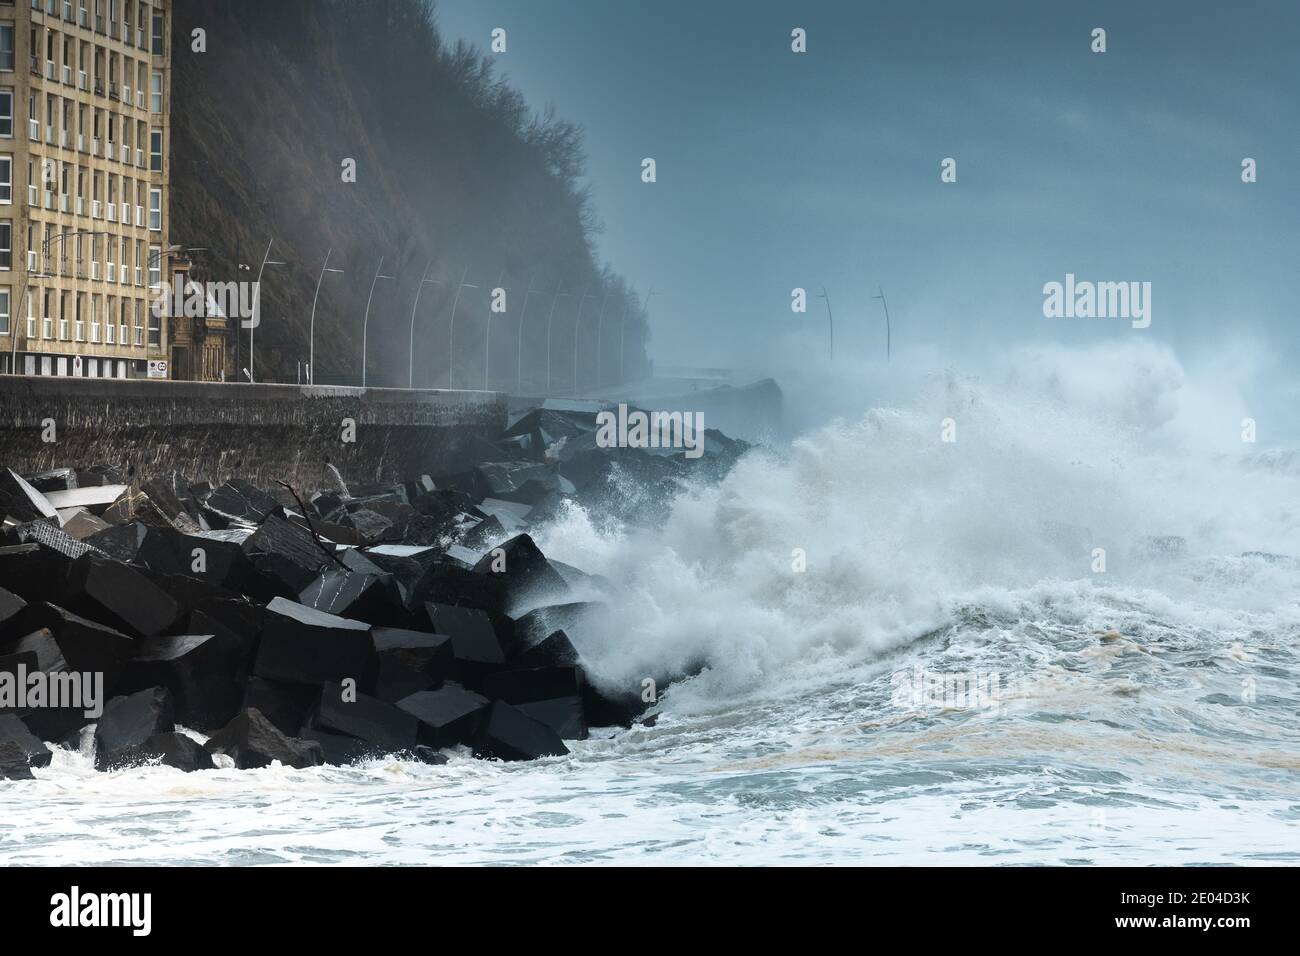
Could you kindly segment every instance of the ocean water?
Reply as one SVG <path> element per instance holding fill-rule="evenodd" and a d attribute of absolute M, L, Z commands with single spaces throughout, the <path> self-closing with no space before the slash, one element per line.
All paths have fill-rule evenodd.
<path fill-rule="evenodd" d="M 1300 456 L 1282 447 L 1256 451 L 1235 436 L 1241 414 L 1187 378 L 1167 354 L 1113 354 L 1102 382 L 1081 385 L 1072 360 L 1047 369 L 1040 354 L 999 375 L 966 378 L 939 370 L 746 456 L 721 485 L 684 488 L 660 519 L 629 527 L 573 506 L 537 536 L 547 554 L 618 583 L 587 595 L 605 604 L 571 635 L 598 681 L 639 689 L 647 676 L 658 681 L 655 726 L 600 730 L 565 757 L 506 765 L 455 754 L 445 767 L 381 758 L 350 767 L 183 773 L 159 766 L 96 774 L 87 754 L 61 750 L 35 781 L 0 783 L 0 859 L 7 863 L 333 864 L 782 864 L 1247 864 L 1300 863 Z M 952 419 L 956 441 L 943 442 L 944 419 Z M 664 687 L 665 674 L 695 675 Z"/>

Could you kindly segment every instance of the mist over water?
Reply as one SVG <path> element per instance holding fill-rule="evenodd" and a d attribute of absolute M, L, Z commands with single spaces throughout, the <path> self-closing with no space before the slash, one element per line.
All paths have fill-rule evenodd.
<path fill-rule="evenodd" d="M 184 774 L 159 767 L 97 775 L 84 755 L 64 751 L 34 782 L 14 784 L 0 808 L 38 807 L 26 837 L 0 830 L 0 853 L 11 858 L 48 863 L 73 850 L 94 860 L 218 862 L 1122 862 L 1294 862 L 1300 729 L 1294 688 L 1300 673 L 1300 467 L 1290 445 L 1241 442 L 1241 420 L 1253 410 L 1227 373 L 1186 368 L 1167 348 L 1141 344 L 1028 349 L 959 370 L 919 351 L 896 354 L 890 368 L 842 363 L 803 378 L 783 376 L 789 431 L 750 451 L 720 484 L 683 487 L 663 520 L 623 523 L 571 506 L 536 536 L 546 554 L 612 581 L 579 594 L 604 605 L 570 633 L 596 680 L 638 691 L 645 676 L 661 681 L 655 726 L 602 730 L 565 757 L 507 766 L 456 755 L 445 768 L 378 759 L 350 767 Z M 923 706 L 897 699 L 898 678 L 915 673 L 996 675 L 1003 692 L 995 706 Z M 953 419 L 956 441 L 941 441 L 944 419 Z M 1105 573 L 1094 570 L 1095 548 L 1105 548 Z M 1255 411 L 1264 435 L 1273 410 Z M 664 689 L 665 675 L 693 674 Z"/>

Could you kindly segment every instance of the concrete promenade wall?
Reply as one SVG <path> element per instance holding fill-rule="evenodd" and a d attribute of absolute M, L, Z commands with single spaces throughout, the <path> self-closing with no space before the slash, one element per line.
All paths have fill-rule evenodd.
<path fill-rule="evenodd" d="M 328 386 L 265 385 L 10 376 L 0 376 L 0 464 L 22 473 L 108 462 L 138 481 L 174 469 L 195 480 L 219 481 L 238 476 L 265 487 L 280 479 L 307 490 L 331 485 L 325 466 L 332 462 L 347 481 L 359 483 L 434 474 L 454 468 L 458 447 L 472 435 L 491 435 L 506 427 L 505 397 L 495 392 L 436 390 L 370 389 Z M 343 441 L 346 419 L 355 422 L 355 441 Z M 49 419 L 53 421 L 55 441 L 46 441 Z"/>

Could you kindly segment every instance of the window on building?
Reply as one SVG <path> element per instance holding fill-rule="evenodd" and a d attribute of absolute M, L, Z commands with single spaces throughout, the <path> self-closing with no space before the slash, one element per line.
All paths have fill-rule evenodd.
<path fill-rule="evenodd" d="M 13 126 L 14 118 L 13 114 L 14 94 L 12 89 L 0 89 L 0 137 L 13 138 Z"/>
<path fill-rule="evenodd" d="M 0 220 L 0 269 L 7 270 L 12 269 L 12 220 Z"/>
<path fill-rule="evenodd" d="M 11 291 L 9 287 L 0 287 L 0 334 L 9 334 L 11 321 Z"/>
<path fill-rule="evenodd" d="M 151 51 L 154 56 L 161 56 L 165 55 L 165 18 L 163 14 L 155 12 L 152 17 L 152 46 Z"/>
<path fill-rule="evenodd" d="M 153 72 L 150 78 L 150 112 L 156 114 L 161 114 L 163 111 L 163 77 L 161 73 Z"/>
<path fill-rule="evenodd" d="M 162 203 L 162 191 L 158 188 L 151 188 L 149 194 L 149 229 L 153 231 L 161 231 Z"/>
<path fill-rule="evenodd" d="M 150 169 L 153 171 L 161 172 L 163 168 L 163 134 L 161 130 L 151 130 L 150 135 Z"/>
<path fill-rule="evenodd" d="M 9 155 L 0 155 L 0 203 L 7 204 L 12 203 L 12 174 L 13 158 Z"/>
<path fill-rule="evenodd" d="M 157 288 L 161 286 L 161 246 L 150 246 L 148 258 L 148 283 L 151 288 Z"/>
<path fill-rule="evenodd" d="M 13 22 L 2 22 L 0 26 L 0 71 L 13 71 L 15 67 L 15 28 Z"/>

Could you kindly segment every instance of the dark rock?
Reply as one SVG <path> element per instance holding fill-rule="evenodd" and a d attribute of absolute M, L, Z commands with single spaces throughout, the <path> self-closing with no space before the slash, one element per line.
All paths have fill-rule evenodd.
<path fill-rule="evenodd" d="M 165 485 L 154 485 L 151 492 L 142 488 L 127 488 L 103 513 L 102 518 L 110 524 L 123 524 L 136 521 L 152 527 L 172 527 L 184 532 L 194 532 L 199 530 L 199 526 Z"/>
<path fill-rule="evenodd" d="M 526 600 L 535 600 L 543 596 L 552 600 L 567 593 L 568 586 L 561 575 L 551 567 L 544 555 L 528 534 L 520 534 L 486 553 L 474 568 L 475 573 L 497 577 L 505 582 L 511 605 L 517 605 Z"/>
<path fill-rule="evenodd" d="M 119 468 L 108 464 L 97 464 L 82 468 L 76 469 L 78 487 L 100 487 L 106 485 L 121 484 L 125 477 Z"/>
<path fill-rule="evenodd" d="M 373 544 L 385 541 L 401 541 L 401 533 L 392 520 L 372 510 L 363 508 L 344 515 L 339 524 L 354 531 L 364 544 Z"/>
<path fill-rule="evenodd" d="M 31 605 L 20 615 L 21 626 L 28 633 L 44 628 L 50 630 L 69 670 L 104 674 L 104 692 L 112 693 L 126 660 L 136 652 L 137 644 L 133 638 L 109 626 L 81 617 L 58 605 L 43 602 Z"/>
<path fill-rule="evenodd" d="M 475 736 L 474 751 L 478 757 L 508 761 L 537 759 L 544 756 L 561 756 L 570 753 L 560 737 L 551 727 L 531 717 L 509 704 L 499 700 L 492 703 Z"/>
<path fill-rule="evenodd" d="M 70 563 L 67 558 L 36 543 L 0 546 L 0 580 L 6 589 L 30 603 L 57 599 L 67 567 Z"/>
<path fill-rule="evenodd" d="M 144 643 L 136 657 L 126 664 L 118 688 L 119 692 L 128 693 L 154 686 L 165 687 L 170 693 L 175 712 L 175 721 L 189 728 L 208 731 L 224 726 L 239 709 L 240 697 L 235 677 L 239 661 L 237 648 L 211 634 L 158 637 Z"/>
<path fill-rule="evenodd" d="M 358 688 L 368 692 L 372 689 L 377 669 L 377 659 L 371 642 L 369 625 L 315 610 L 282 598 L 276 598 L 268 606 L 254 668 L 256 676 L 292 683 L 317 685 L 331 681 L 356 680 Z"/>
<path fill-rule="evenodd" d="M 372 631 L 372 638 L 379 660 L 379 666 L 375 696 L 384 701 L 394 703 L 416 692 L 428 689 L 457 675 L 450 636 L 393 628 L 376 627 Z"/>
<path fill-rule="evenodd" d="M 515 705 L 520 712 L 548 726 L 563 740 L 582 740 L 588 738 L 589 732 L 580 697 L 571 696 L 560 698 L 534 701 Z"/>
<path fill-rule="evenodd" d="M 253 676 L 245 682 L 242 710 L 254 709 L 260 712 L 281 731 L 290 736 L 298 735 L 308 722 L 309 716 L 318 696 L 317 687 L 280 683 Z"/>
<path fill-rule="evenodd" d="M 13 619 L 27 606 L 27 601 L 0 586 L 0 636 L 4 635 L 6 625 Z"/>
<path fill-rule="evenodd" d="M 478 719 L 490 705 L 489 699 L 448 681 L 437 690 L 418 692 L 398 702 L 396 706 L 419 720 L 417 736 L 421 744 L 437 749 L 470 742 L 474 736 Z"/>
<path fill-rule="evenodd" d="M 579 661 L 578 653 L 563 629 L 555 631 L 537 643 L 524 646 L 516 652 L 510 661 L 510 666 L 528 668 L 554 666 L 575 666 Z"/>
<path fill-rule="evenodd" d="M 328 567 L 299 594 L 298 603 L 331 614 L 371 622 L 389 617 L 390 596 L 384 581 L 380 576 L 355 572 L 334 565 Z"/>
<path fill-rule="evenodd" d="M 279 505 L 273 497 L 241 479 L 231 479 L 212 491 L 203 504 L 204 508 L 222 518 L 253 524 L 260 524 L 270 515 L 281 510 Z"/>
<path fill-rule="evenodd" d="M 180 615 L 180 607 L 174 599 L 135 568 L 95 555 L 86 555 L 73 562 L 69 570 L 65 601 L 67 608 L 141 637 L 152 637 L 171 627 Z"/>
<path fill-rule="evenodd" d="M 84 543 L 93 546 L 116 560 L 126 563 L 134 562 L 149 530 L 143 523 L 135 522 L 126 524 L 112 526 L 85 539 Z"/>
<path fill-rule="evenodd" d="M 411 752 L 413 757 L 417 760 L 423 763 L 433 765 L 442 765 L 449 762 L 449 758 L 445 755 L 430 747 L 418 743 Z"/>
<path fill-rule="evenodd" d="M 492 699 L 518 704 L 580 695 L 580 681 L 578 667 L 548 667 L 501 670 L 487 675 L 482 679 L 481 692 Z"/>
<path fill-rule="evenodd" d="M 222 754 L 231 757 L 237 769 L 248 769 L 268 766 L 275 761 L 292 768 L 302 768 L 321 765 L 325 762 L 321 743 L 286 736 L 256 709 L 246 709 L 208 740 L 205 748 L 210 755 Z"/>
<path fill-rule="evenodd" d="M 259 595 L 254 566 L 240 545 L 232 541 L 198 535 L 184 534 L 170 528 L 148 528 L 133 560 L 137 563 L 160 573 L 188 576 L 210 584 L 243 594 Z M 274 593 L 263 592 L 268 600 Z"/>
<path fill-rule="evenodd" d="M 393 753 L 415 746 L 418 720 L 408 712 L 365 694 L 348 689 L 336 683 L 322 685 L 316 708 L 311 717 L 311 727 L 342 734 L 364 741 L 380 753 Z"/>
<path fill-rule="evenodd" d="M 110 765 L 122 749 L 144 745 L 152 736 L 172 732 L 175 722 L 170 695 L 164 687 L 153 687 L 125 696 L 114 697 L 105 705 L 103 714 L 96 723 L 95 736 L 96 768 L 101 769 Z"/>
<path fill-rule="evenodd" d="M 325 765 L 344 766 L 379 755 L 373 745 L 357 738 L 312 727 L 302 730 L 301 739 L 305 741 L 313 741 L 320 745 Z"/>
<path fill-rule="evenodd" d="M 78 508 L 73 516 L 65 516 L 62 530 L 71 538 L 84 543 L 92 536 L 103 532 L 113 527 L 83 508 Z"/>
<path fill-rule="evenodd" d="M 16 742 L 9 740 L 0 740 L 0 780 L 30 780 L 35 778 L 31 772 L 26 751 Z"/>
<path fill-rule="evenodd" d="M 505 662 L 512 634 L 502 632 L 506 630 L 507 624 L 494 626 L 494 622 L 509 622 L 502 616 L 492 616 L 487 612 L 479 609 L 428 602 L 425 607 L 433 632 L 450 635 L 454 656 L 459 662 L 502 666 Z"/>
<path fill-rule="evenodd" d="M 426 570 L 413 586 L 406 604 L 408 608 L 420 607 L 427 602 L 439 604 L 451 604 L 504 614 L 510 599 L 505 581 L 496 576 L 480 575 L 464 568 L 448 564 L 436 564 Z"/>
<path fill-rule="evenodd" d="M 309 531 L 273 514 L 266 519 L 258 529 L 243 542 L 242 548 L 257 570 L 285 597 L 297 597 L 332 560 L 321 550 Z"/>
<path fill-rule="evenodd" d="M 168 732 L 151 736 L 141 744 L 126 747 L 109 755 L 101 762 L 97 760 L 97 769 L 114 770 L 154 763 L 158 763 L 187 772 L 214 769 L 215 765 L 210 755 L 201 744 L 184 734 L 177 732 Z"/>
<path fill-rule="evenodd" d="M 52 753 L 40 739 L 32 733 L 23 720 L 11 714 L 0 714 L 0 743 L 11 743 L 19 747 L 24 752 L 25 766 L 46 767 L 52 761 Z"/>
<path fill-rule="evenodd" d="M 70 560 L 75 559 L 87 554 L 98 554 L 97 549 L 69 535 L 54 523 L 41 520 L 16 526 L 9 530 L 8 539 L 15 544 L 36 543 Z"/>
<path fill-rule="evenodd" d="M 53 522 L 57 527 L 58 517 L 57 512 L 44 495 L 15 472 L 7 468 L 0 468 L 0 520 L 6 517 L 18 524 L 43 520 Z"/>
<path fill-rule="evenodd" d="M 25 480 L 35 489 L 42 493 L 53 491 L 77 489 L 78 484 L 75 470 L 70 468 L 58 468 L 33 475 L 25 476 Z"/>
<path fill-rule="evenodd" d="M 594 727 L 611 726 L 630 727 L 635 719 L 649 708 L 652 704 L 641 699 L 641 690 L 639 686 L 621 692 L 612 688 L 595 686 L 584 674 L 580 684 L 580 695 L 585 716 L 589 725 Z"/>

